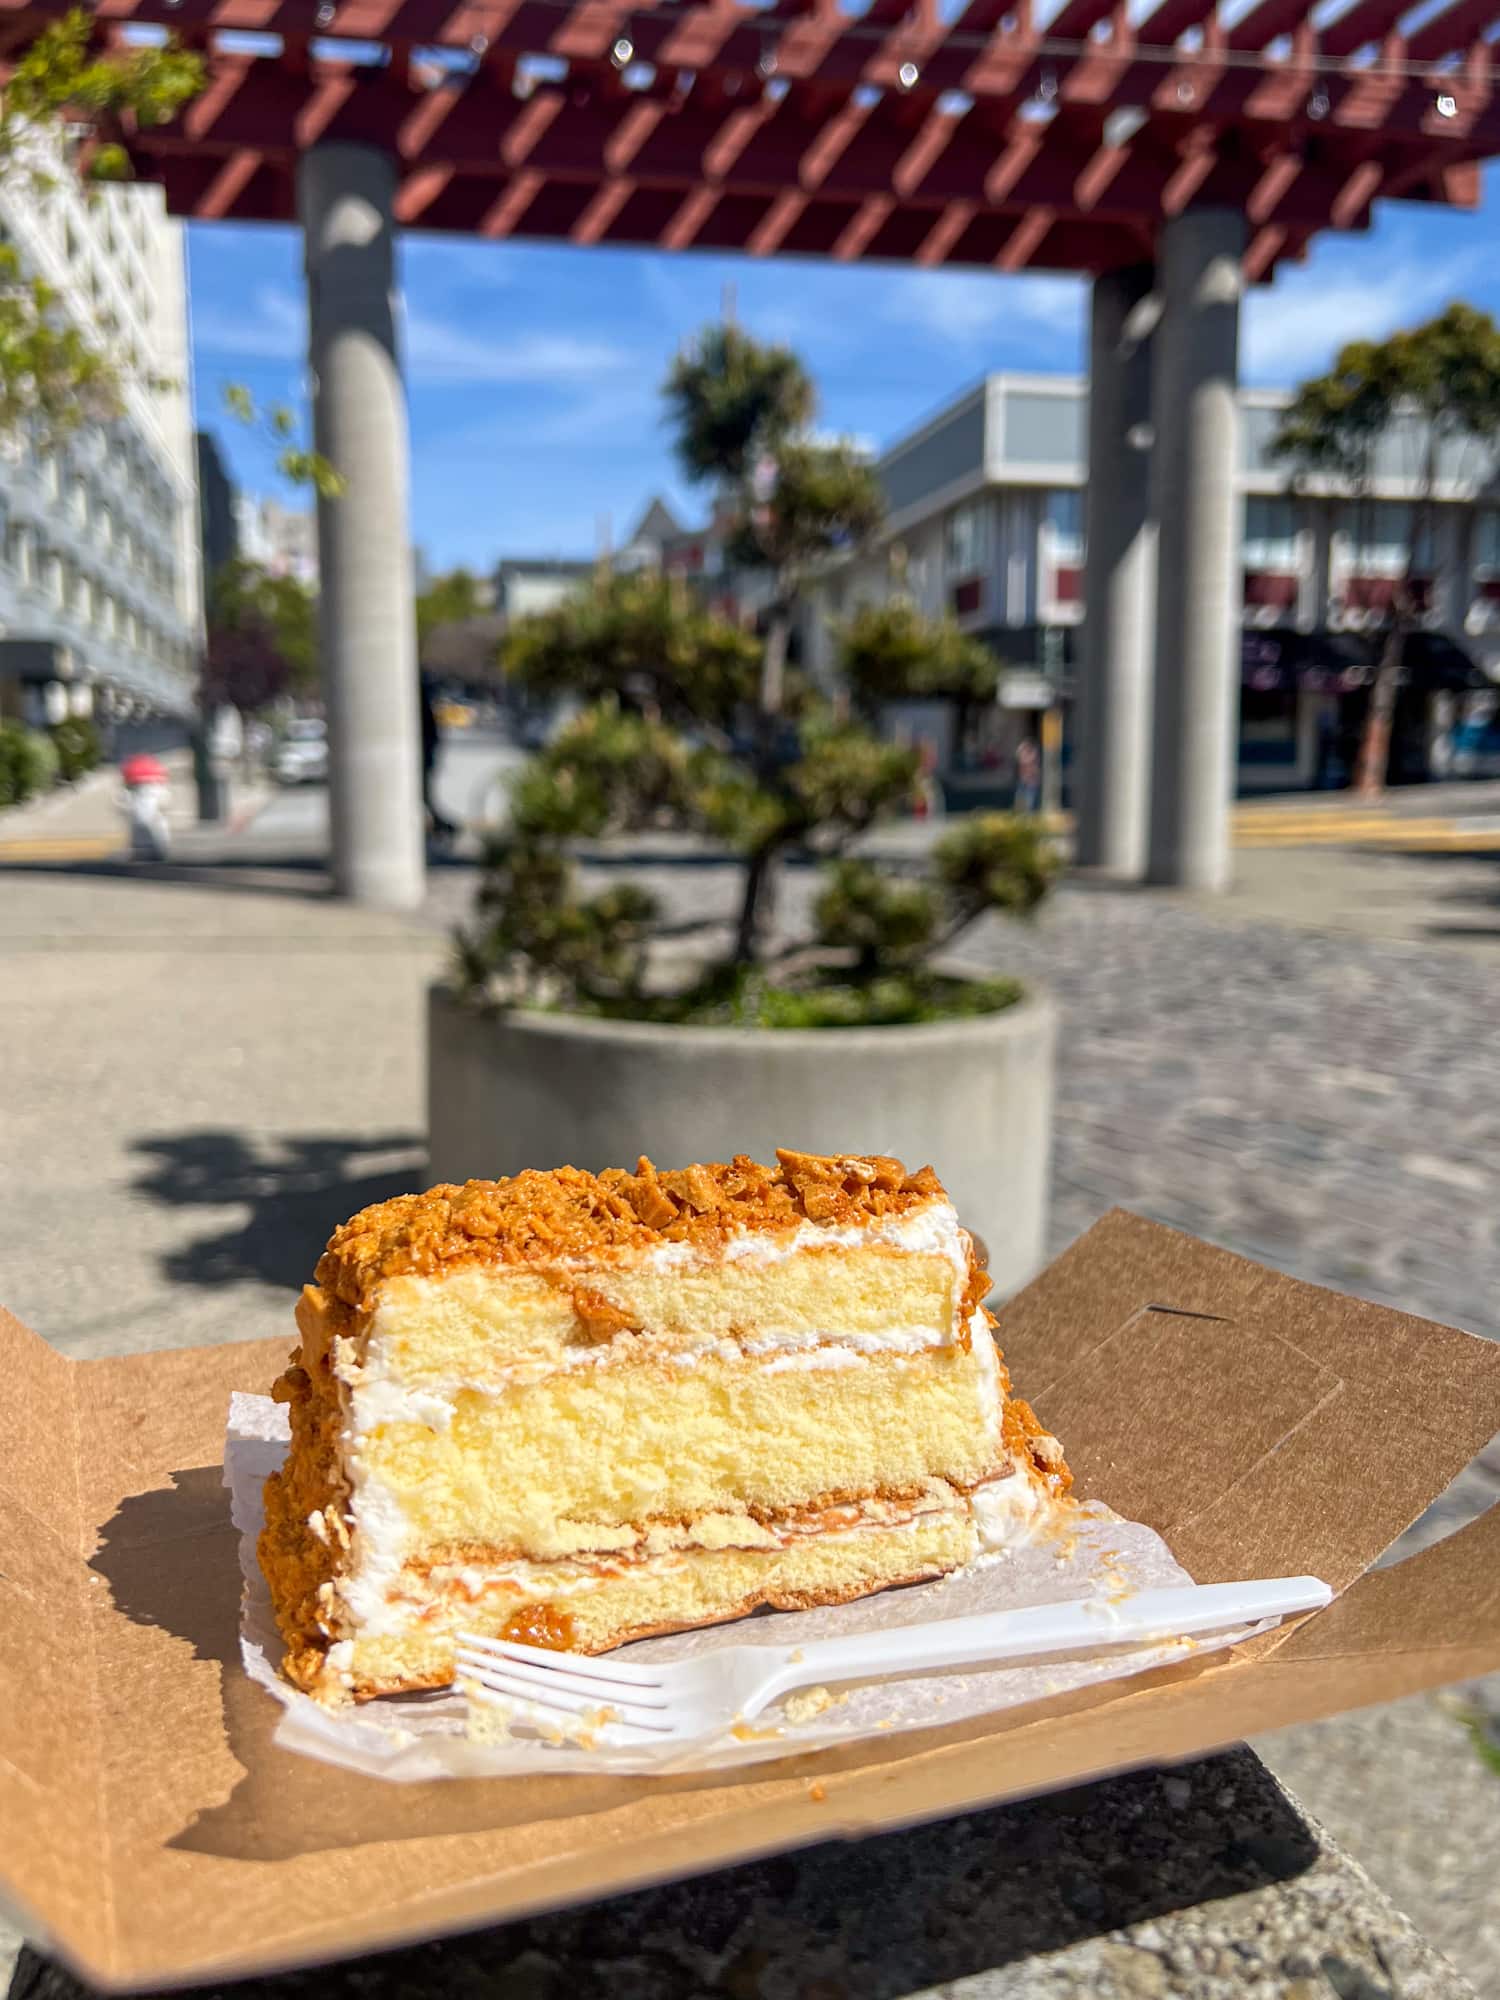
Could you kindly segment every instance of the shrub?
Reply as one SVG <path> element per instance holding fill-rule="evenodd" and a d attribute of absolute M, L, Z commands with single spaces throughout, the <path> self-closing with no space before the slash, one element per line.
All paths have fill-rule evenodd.
<path fill-rule="evenodd" d="M 102 751 L 98 730 L 91 719 L 84 717 L 67 717 L 51 727 L 50 740 L 56 752 L 58 773 L 64 782 L 71 783 L 96 768 L 101 761 Z"/>
<path fill-rule="evenodd" d="M 49 787 L 55 780 L 58 769 L 57 753 L 49 738 L 16 722 L 0 722 L 0 806 L 21 804 Z"/>

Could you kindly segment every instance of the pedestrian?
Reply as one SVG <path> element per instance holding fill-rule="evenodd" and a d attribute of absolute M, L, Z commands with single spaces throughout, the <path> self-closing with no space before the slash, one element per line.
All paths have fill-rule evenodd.
<path fill-rule="evenodd" d="M 1013 809 L 1020 814 L 1032 814 L 1036 812 L 1040 799 L 1041 762 L 1039 749 L 1034 739 L 1028 736 L 1018 746 L 1015 757 L 1015 784 L 1013 798 Z"/>
<path fill-rule="evenodd" d="M 434 690 L 431 676 L 424 672 L 419 675 L 421 714 L 422 766 L 422 794 L 428 825 L 435 840 L 442 844 L 451 843 L 459 830 L 456 824 L 441 811 L 434 796 L 434 775 L 441 741 L 434 700 Z"/>

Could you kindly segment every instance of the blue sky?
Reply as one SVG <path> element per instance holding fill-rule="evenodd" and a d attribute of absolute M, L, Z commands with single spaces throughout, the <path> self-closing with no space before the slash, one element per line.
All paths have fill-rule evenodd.
<path fill-rule="evenodd" d="M 989 369 L 1076 371 L 1081 363 L 1085 287 L 1072 278 L 845 268 L 819 263 L 515 245 L 414 235 L 401 242 L 411 409 L 414 535 L 432 567 L 487 567 L 499 554 L 591 554 L 603 516 L 620 540 L 654 490 L 692 517 L 698 504 L 678 479 L 661 421 L 659 383 L 681 338 L 718 313 L 726 285 L 734 285 L 738 315 L 755 333 L 792 342 L 820 383 L 822 425 L 883 446 Z M 1411 323 L 1460 295 L 1500 312 L 1500 261 L 1491 254 L 1500 210 L 1500 169 L 1490 169 L 1478 216 L 1385 205 L 1369 234 L 1319 239 L 1308 261 L 1253 292 L 1246 309 L 1242 362 L 1246 381 L 1278 385 L 1323 366 L 1341 341 Z M 218 431 L 239 483 L 255 491 L 277 490 L 269 449 L 222 415 L 222 384 L 243 381 L 263 400 L 302 401 L 305 336 L 297 236 L 290 228 L 194 224 L 189 239 L 198 419 Z"/>

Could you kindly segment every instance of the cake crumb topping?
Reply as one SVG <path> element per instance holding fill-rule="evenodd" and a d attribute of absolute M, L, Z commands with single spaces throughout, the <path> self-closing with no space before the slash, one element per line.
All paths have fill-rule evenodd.
<path fill-rule="evenodd" d="M 700 1164 L 662 1172 L 643 1156 L 633 1173 L 615 1168 L 596 1175 L 574 1168 L 524 1172 L 509 1179 L 438 1185 L 424 1193 L 400 1196 L 361 1211 L 335 1231 L 316 1270 L 318 1284 L 359 1311 L 370 1311 L 382 1282 L 397 1276 L 429 1276 L 463 1265 L 519 1265 L 646 1252 L 659 1242 L 687 1242 L 708 1249 L 743 1231 L 790 1231 L 803 1222 L 835 1227 L 861 1227 L 947 1198 L 930 1166 L 910 1174 L 899 1160 L 884 1156 L 823 1156 L 781 1149 L 774 1169 L 739 1155 L 729 1164 Z"/>

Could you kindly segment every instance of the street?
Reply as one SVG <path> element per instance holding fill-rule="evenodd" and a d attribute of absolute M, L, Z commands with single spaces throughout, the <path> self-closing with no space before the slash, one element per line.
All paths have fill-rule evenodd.
<path fill-rule="evenodd" d="M 454 731 L 443 736 L 435 771 L 434 796 L 443 814 L 464 828 L 480 827 L 492 819 L 503 802 L 504 777 L 522 762 L 524 754 L 495 731 Z M 328 795 L 324 784 L 310 784 L 296 787 L 277 787 L 255 816 L 252 835 L 257 846 L 294 851 L 321 851 L 327 847 Z"/>

